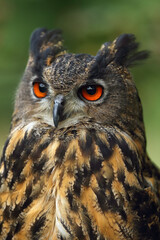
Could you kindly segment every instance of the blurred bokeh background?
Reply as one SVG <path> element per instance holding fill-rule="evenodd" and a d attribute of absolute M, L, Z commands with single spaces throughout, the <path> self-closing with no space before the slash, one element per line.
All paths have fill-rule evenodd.
<path fill-rule="evenodd" d="M 141 44 L 141 49 L 149 49 L 152 53 L 150 58 L 143 64 L 131 70 L 136 82 L 142 100 L 147 137 L 147 148 L 150 156 L 156 164 L 160 166 L 160 79 L 160 0 L 147 0 L 143 1 L 135 0 L 127 1 L 129 0 L 72 0 L 68 1 L 64 0 L 0 0 L 0 152 L 5 141 L 8 135 L 13 107 L 15 91 L 24 70 L 28 55 L 29 39 L 31 33 L 34 29 L 39 27 L 56 28 L 62 28 L 64 35 L 65 45 L 71 52 L 95 54 L 103 42 L 112 40 L 122 33 L 134 33 Z"/>

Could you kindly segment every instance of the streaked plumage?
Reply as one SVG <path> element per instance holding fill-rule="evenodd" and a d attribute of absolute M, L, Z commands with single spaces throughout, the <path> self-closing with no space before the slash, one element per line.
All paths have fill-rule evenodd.
<path fill-rule="evenodd" d="M 159 185 L 160 173 L 147 156 L 146 149 L 146 143 L 141 104 L 137 90 L 128 69 L 136 61 L 145 58 L 148 53 L 144 51 L 136 52 L 138 46 L 133 35 L 129 34 L 122 35 L 114 41 L 103 45 L 96 56 L 84 54 L 70 54 L 64 50 L 60 32 L 56 30 L 50 31 L 39 29 L 32 34 L 29 60 L 24 75 L 17 92 L 10 134 L 4 147 L 0 169 L 0 239 L 47 240 L 66 239 L 73 240 L 77 239 L 84 240 L 119 240 L 123 239 L 146 240 L 160 239 L 160 189 Z M 82 97 L 82 89 L 87 85 L 94 91 L 93 86 L 102 86 L 103 92 L 102 96 L 96 101 L 89 101 Z M 35 83 L 42 84 L 38 90 L 43 94 L 46 89 L 47 96 L 38 98 L 34 89 Z"/>

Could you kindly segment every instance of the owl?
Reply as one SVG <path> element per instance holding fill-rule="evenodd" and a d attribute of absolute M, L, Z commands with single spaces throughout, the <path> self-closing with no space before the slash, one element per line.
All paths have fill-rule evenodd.
<path fill-rule="evenodd" d="M 146 152 L 146 141 L 141 102 L 134 82 L 128 69 L 138 61 L 144 59 L 148 56 L 148 51 L 138 51 L 138 45 L 133 34 L 122 34 L 112 42 L 105 42 L 96 55 L 68 53 L 63 46 L 61 31 L 41 29 L 34 30 L 30 40 L 30 46 L 29 59 L 24 74 L 17 91 L 9 136 L 4 146 L 0 166 L 0 240 L 7 240 L 124 240 L 147 240 L 160 239 L 160 171 L 151 161 Z"/>

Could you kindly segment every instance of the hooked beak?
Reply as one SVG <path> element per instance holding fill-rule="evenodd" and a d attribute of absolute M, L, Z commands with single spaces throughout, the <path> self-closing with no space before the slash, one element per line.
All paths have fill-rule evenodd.
<path fill-rule="evenodd" d="M 58 95 L 57 95 L 54 102 L 53 113 L 53 119 L 55 127 L 57 127 L 59 122 L 61 119 L 63 114 L 64 102 L 64 96 L 60 94 Z"/>

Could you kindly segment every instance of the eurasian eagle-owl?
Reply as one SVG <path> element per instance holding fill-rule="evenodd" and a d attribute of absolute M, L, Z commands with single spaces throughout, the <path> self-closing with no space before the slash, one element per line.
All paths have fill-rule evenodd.
<path fill-rule="evenodd" d="M 38 29 L 32 34 L 29 58 L 25 72 L 17 92 L 10 133 L 2 154 L 0 169 L 0 239 L 26 240 L 30 239 L 37 240 L 75 239 L 86 240 L 111 240 L 132 239 L 136 240 L 149 239 L 160 239 L 160 219 L 159 185 L 160 173 L 147 156 L 146 149 L 146 143 L 141 104 L 137 90 L 128 68 L 138 60 L 144 59 L 149 54 L 144 51 L 137 52 L 138 45 L 133 34 L 123 34 L 113 41 L 103 44 L 96 56 L 85 54 L 68 54 L 63 47 L 60 31 L 54 30 Z"/>

